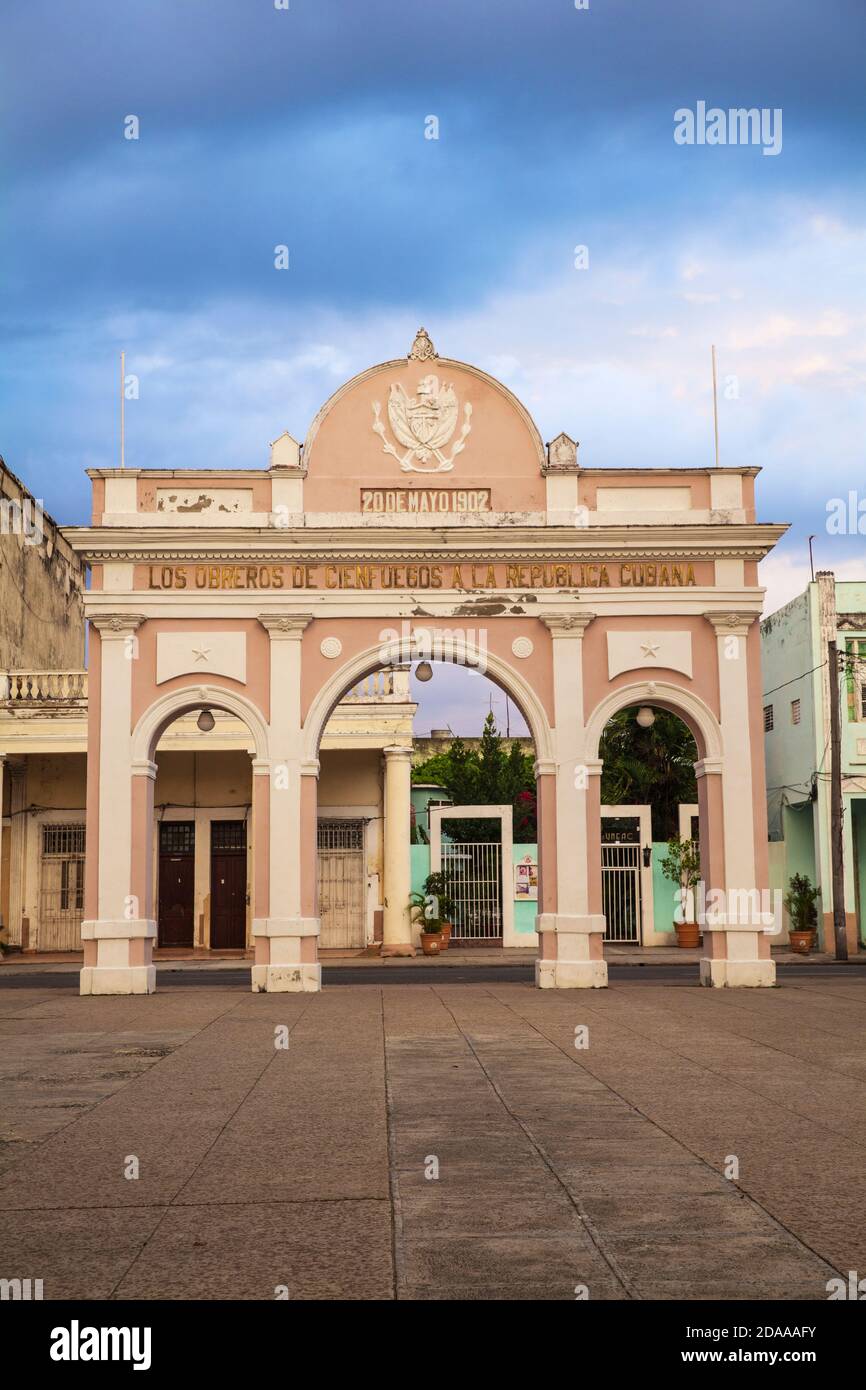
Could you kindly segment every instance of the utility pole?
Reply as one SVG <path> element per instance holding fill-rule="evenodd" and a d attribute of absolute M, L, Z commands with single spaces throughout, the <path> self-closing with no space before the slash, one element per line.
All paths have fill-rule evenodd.
<path fill-rule="evenodd" d="M 841 742 L 839 699 L 839 660 L 836 641 L 831 639 L 828 643 L 828 662 L 830 709 L 830 728 L 831 862 L 835 955 L 837 960 L 848 961 L 844 889 L 843 813 Z"/>

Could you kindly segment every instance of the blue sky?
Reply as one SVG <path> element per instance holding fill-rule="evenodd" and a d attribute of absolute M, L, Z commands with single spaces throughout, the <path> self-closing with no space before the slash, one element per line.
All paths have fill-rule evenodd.
<path fill-rule="evenodd" d="M 87 468 L 117 461 L 116 359 L 122 346 L 142 392 L 127 408 L 127 463 L 148 466 L 261 466 L 284 427 L 301 437 L 322 399 L 356 370 L 404 352 L 421 322 L 444 354 L 476 362 L 505 380 L 525 401 L 547 439 L 563 428 L 579 439 L 585 465 L 711 464 L 710 343 L 719 345 L 722 463 L 762 465 L 761 516 L 794 523 L 791 535 L 766 565 L 771 607 L 795 594 L 808 576 L 805 537 L 815 531 L 817 562 L 847 576 L 864 573 L 865 538 L 826 535 L 826 502 L 853 487 L 866 496 L 866 302 L 864 192 L 866 6 L 859 0 L 594 0 L 580 12 L 570 0 L 292 0 L 286 12 L 269 0 L 27 1 L 0 19 L 0 257 L 3 266 L 0 452 L 62 522 L 87 517 Z M 774 158 L 751 146 L 681 147 L 673 141 L 675 109 L 707 105 L 782 108 L 783 150 Z M 273 247 L 290 246 L 291 270 L 273 270 Z M 123 139 L 124 117 L 139 116 L 140 140 Z M 574 269 L 575 245 L 589 246 L 589 269 Z M 427 116 L 439 117 L 439 140 L 423 138 Z"/>

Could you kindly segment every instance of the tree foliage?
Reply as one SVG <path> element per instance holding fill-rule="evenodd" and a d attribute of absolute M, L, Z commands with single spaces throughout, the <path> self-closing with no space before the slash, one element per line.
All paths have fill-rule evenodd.
<path fill-rule="evenodd" d="M 681 719 L 669 711 L 656 709 L 654 724 L 646 730 L 636 723 L 637 707 L 632 707 L 617 712 L 606 725 L 600 744 L 600 756 L 603 760 L 601 800 L 606 805 L 650 805 L 652 813 L 652 832 L 654 841 L 668 841 L 678 833 L 678 808 L 681 803 L 696 803 L 697 791 L 694 767 L 698 754 L 693 736 Z"/>
<path fill-rule="evenodd" d="M 456 737 L 447 750 L 433 755 L 413 770 L 413 781 L 434 783 L 442 788 L 454 805 L 480 805 L 509 804 L 513 807 L 514 840 L 518 843 L 535 843 L 537 833 L 534 755 L 524 753 L 516 740 L 507 752 L 491 711 L 486 717 L 478 750 L 468 747 L 462 738 Z M 448 835 L 459 842 L 501 839 L 501 827 L 497 819 L 448 820 Z"/>

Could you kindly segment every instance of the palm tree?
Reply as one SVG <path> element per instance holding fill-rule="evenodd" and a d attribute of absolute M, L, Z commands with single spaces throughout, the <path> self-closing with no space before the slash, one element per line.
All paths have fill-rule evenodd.
<path fill-rule="evenodd" d="M 636 721 L 637 707 L 630 707 L 616 713 L 605 727 L 600 746 L 600 755 L 603 760 L 602 783 L 602 802 L 607 805 L 635 804 L 650 805 L 652 812 L 652 831 L 654 841 L 667 841 L 678 832 L 678 808 L 681 803 L 693 803 L 698 801 L 694 765 L 699 755 L 694 739 L 684 722 L 669 711 L 655 709 L 655 721 L 650 728 L 642 728 Z"/>

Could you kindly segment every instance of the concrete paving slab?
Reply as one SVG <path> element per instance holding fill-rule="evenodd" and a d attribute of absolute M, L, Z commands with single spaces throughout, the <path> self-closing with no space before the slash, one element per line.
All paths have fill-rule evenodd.
<path fill-rule="evenodd" d="M 200 985 L 133 999 L 81 999 L 70 989 L 0 991 L 0 1145 L 0 1239 L 5 1277 L 41 1277 L 61 1297 L 273 1298 L 280 1283 L 296 1298 L 575 1299 L 575 1286 L 586 1283 L 595 1298 L 821 1298 L 830 1276 L 866 1266 L 866 1229 L 858 1216 L 866 1204 L 866 980 L 810 979 L 777 991 L 699 991 L 662 983 L 622 983 L 605 992 L 546 993 L 515 983 L 401 983 L 341 986 L 315 996 L 259 996 Z M 123 1177 L 124 1158 L 134 1153 L 142 1165 L 137 1181 Z M 589 1025 L 589 1049 L 574 1049 L 574 1028 Z M 741 1162 L 735 1183 L 723 1176 L 729 1153 Z M 289 1031 L 289 1050 L 275 1049 L 275 1028 Z M 438 1180 L 424 1175 L 430 1155 L 440 1163 Z"/>

